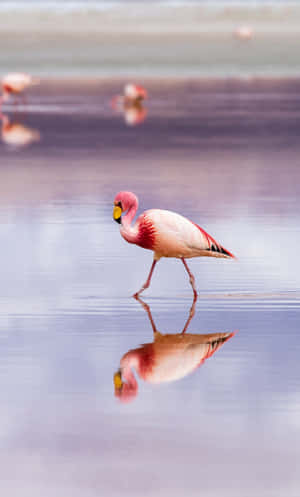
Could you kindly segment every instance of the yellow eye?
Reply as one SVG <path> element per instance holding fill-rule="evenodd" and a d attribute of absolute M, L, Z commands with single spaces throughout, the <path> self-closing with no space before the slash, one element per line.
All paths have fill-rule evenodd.
<path fill-rule="evenodd" d="M 120 206 L 115 206 L 113 212 L 113 216 L 114 220 L 116 220 L 120 219 L 122 212 L 122 210 Z"/>

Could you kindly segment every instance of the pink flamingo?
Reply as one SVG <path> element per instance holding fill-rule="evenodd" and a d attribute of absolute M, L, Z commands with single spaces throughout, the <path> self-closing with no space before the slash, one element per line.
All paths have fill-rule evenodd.
<path fill-rule="evenodd" d="M 251 39 L 252 38 L 254 33 L 252 28 L 251 27 L 246 25 L 241 25 L 243 26 L 239 26 L 234 32 L 234 36 L 238 39 L 243 41 L 247 41 Z"/>
<path fill-rule="evenodd" d="M 113 215 L 114 220 L 120 224 L 120 232 L 122 236 L 127 242 L 135 244 L 154 252 L 154 259 L 147 279 L 145 283 L 135 295 L 136 296 L 150 286 L 151 278 L 156 264 L 161 257 L 171 257 L 181 259 L 188 274 L 194 294 L 196 297 L 195 279 L 188 266 L 185 259 L 204 256 L 222 258 L 234 258 L 233 254 L 224 248 L 205 231 L 199 226 L 188 219 L 174 212 L 166 210 L 154 209 L 146 211 L 140 215 L 133 226 L 130 225 L 138 209 L 138 198 L 131 192 L 121 191 L 115 196 Z M 123 217 L 121 213 L 126 213 Z"/>
<path fill-rule="evenodd" d="M 123 107 L 135 105 L 142 102 L 143 100 L 147 99 L 148 95 L 147 90 L 143 87 L 139 85 L 129 83 L 124 86 L 124 95 L 118 95 L 112 98 L 111 104 L 114 109 L 119 108 L 121 104 Z"/>
<path fill-rule="evenodd" d="M 11 73 L 6 75 L 6 76 L 2 78 L 2 96 L 0 100 L 0 104 L 1 103 L 8 100 L 11 95 L 18 95 L 22 94 L 25 89 L 40 82 L 37 78 L 34 78 L 30 75 L 23 73 Z"/>
<path fill-rule="evenodd" d="M 234 336 L 235 332 L 229 333 L 217 333 L 201 335 L 197 334 L 186 334 L 185 332 L 194 313 L 196 298 L 195 296 L 186 325 L 181 333 L 164 335 L 159 332 L 156 327 L 151 314 L 150 307 L 137 296 L 137 299 L 145 309 L 150 320 L 154 336 L 154 342 L 145 344 L 138 348 L 128 351 L 122 358 L 120 362 L 120 368 L 114 375 L 115 396 L 119 398 L 122 402 L 128 402 L 134 399 L 138 393 L 138 384 L 132 370 L 134 368 L 139 377 L 145 381 L 152 384 L 157 384 L 167 382 L 172 382 L 182 378 L 194 371 L 199 367 L 221 347 L 224 343 Z"/>
<path fill-rule="evenodd" d="M 134 102 L 141 101 L 145 99 L 147 99 L 148 95 L 147 91 L 144 87 L 134 84 L 130 83 L 125 85 L 124 90 L 124 95 L 125 99 L 128 99 Z"/>

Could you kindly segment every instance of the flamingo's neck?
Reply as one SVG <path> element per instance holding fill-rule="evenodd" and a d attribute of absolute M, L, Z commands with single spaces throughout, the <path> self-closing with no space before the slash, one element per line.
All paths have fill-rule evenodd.
<path fill-rule="evenodd" d="M 136 230 L 135 226 L 131 226 L 132 221 L 137 211 L 138 206 L 137 201 L 134 201 L 130 206 L 127 212 L 123 217 L 122 215 L 121 229 L 121 233 L 124 238 L 130 243 L 135 243 L 137 239 L 138 235 L 137 228 Z"/>
<path fill-rule="evenodd" d="M 132 368 L 138 369 L 138 359 L 135 354 L 131 353 L 133 352 L 128 352 L 122 359 L 120 364 L 122 373 L 122 377 L 125 379 L 130 390 L 136 391 L 138 388 L 138 384 L 132 370 Z"/>

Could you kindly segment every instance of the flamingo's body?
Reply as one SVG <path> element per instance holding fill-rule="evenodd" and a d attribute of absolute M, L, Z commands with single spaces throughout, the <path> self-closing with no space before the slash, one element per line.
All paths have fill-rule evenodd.
<path fill-rule="evenodd" d="M 139 85 L 138 85 L 130 83 L 125 85 L 124 90 L 124 95 L 125 99 L 129 99 L 133 102 L 141 101 L 147 98 L 148 94 L 145 88 Z"/>
<path fill-rule="evenodd" d="M 1 135 L 2 140 L 8 145 L 15 147 L 24 147 L 32 143 L 40 140 L 40 135 L 39 131 L 28 127 L 20 123 L 16 122 L 10 122 L 7 116 L 2 114 L 1 117 L 2 122 Z"/>
<path fill-rule="evenodd" d="M 38 83 L 39 80 L 26 73 L 10 73 L 2 78 L 2 92 L 3 90 L 2 98 L 3 102 L 8 99 L 10 95 L 19 95 L 27 88 Z"/>
<path fill-rule="evenodd" d="M 147 249 L 153 250 L 154 254 L 154 259 L 148 279 L 137 295 L 150 285 L 151 278 L 156 262 L 162 257 L 169 257 L 178 258 L 182 260 L 189 275 L 192 286 L 195 294 L 194 277 L 190 272 L 185 260 L 187 258 L 204 256 L 222 258 L 233 258 L 234 256 L 217 242 L 205 231 L 197 225 L 188 219 L 174 212 L 166 210 L 154 209 L 146 211 L 140 215 L 133 226 L 130 226 L 138 207 L 138 201 L 136 196 L 130 192 L 119 192 L 115 198 L 114 219 L 121 224 L 120 231 L 121 235 L 127 242 L 136 244 Z M 126 212 L 128 213 L 121 217 L 121 213 Z"/>
<path fill-rule="evenodd" d="M 227 340 L 233 336 L 233 333 L 217 333 L 204 335 L 190 334 L 169 334 L 165 335 L 156 331 L 153 343 L 145 344 L 138 348 L 127 352 L 123 357 L 120 363 L 120 368 L 125 378 L 128 373 L 128 368 L 134 368 L 137 372 L 140 378 L 150 383 L 154 384 L 166 382 L 171 382 L 182 378 L 197 369 L 205 360 L 213 355 Z"/>
<path fill-rule="evenodd" d="M 154 335 L 154 341 L 143 345 L 139 348 L 128 351 L 122 358 L 120 362 L 120 370 L 114 375 L 115 391 L 116 396 L 125 402 L 133 399 L 138 394 L 138 384 L 133 373 L 133 369 L 137 372 L 138 376 L 145 381 L 152 384 L 157 384 L 179 380 L 194 371 L 203 364 L 205 360 L 212 356 L 222 345 L 234 335 L 234 333 L 216 333 L 204 335 L 190 334 L 181 333 L 164 335 L 157 331 L 151 315 L 149 306 L 139 299 L 149 315 L 153 329 Z"/>

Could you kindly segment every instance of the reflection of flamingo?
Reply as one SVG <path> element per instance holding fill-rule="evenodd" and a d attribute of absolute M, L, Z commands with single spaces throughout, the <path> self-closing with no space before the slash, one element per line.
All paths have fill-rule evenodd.
<path fill-rule="evenodd" d="M 23 147 L 40 140 L 40 133 L 36 130 L 23 125 L 17 122 L 10 122 L 8 117 L 4 114 L 0 114 L 0 117 L 2 121 L 2 125 L 1 134 L 2 139 L 6 144 L 17 147 Z"/>
<path fill-rule="evenodd" d="M 129 350 L 122 358 L 120 362 L 120 369 L 115 373 L 114 377 L 115 395 L 122 401 L 127 402 L 134 399 L 138 392 L 138 384 L 132 370 L 134 368 L 140 378 L 149 383 L 155 384 L 175 381 L 184 377 L 195 370 L 204 363 L 205 360 L 210 357 L 228 340 L 235 335 L 232 333 L 216 333 L 204 335 L 190 334 L 184 333 L 194 313 L 196 298 L 194 300 L 188 320 L 182 333 L 170 335 L 163 335 L 157 330 L 153 320 L 149 306 L 138 297 L 137 298 L 146 311 L 150 320 L 154 335 L 154 341 L 143 345 L 137 349 Z"/>
<path fill-rule="evenodd" d="M 10 95 L 18 95 L 22 94 L 25 89 L 39 82 L 38 78 L 34 78 L 30 75 L 23 73 L 11 73 L 2 78 L 2 89 L 3 93 L 1 99 L 2 101 L 6 101 Z"/>
<path fill-rule="evenodd" d="M 140 124 L 145 121 L 147 114 L 147 110 L 141 103 L 137 103 L 133 105 L 125 105 L 123 109 L 126 124 L 130 126 L 135 126 Z"/>
<path fill-rule="evenodd" d="M 227 258 L 233 258 L 234 256 L 211 237 L 208 233 L 188 219 L 178 214 L 171 211 L 157 209 L 153 209 L 146 211 L 139 216 L 134 226 L 130 226 L 138 207 L 138 198 L 131 192 L 121 191 L 115 196 L 114 205 L 113 217 L 120 225 L 120 233 L 126 241 L 154 251 L 154 259 L 147 280 L 140 290 L 134 295 L 137 295 L 149 287 L 154 269 L 157 262 L 161 257 L 172 257 L 181 259 L 189 276 L 194 295 L 197 295 L 194 277 L 190 271 L 185 260 L 187 258 L 203 256 Z M 122 212 L 127 212 L 127 214 L 121 217 Z"/>
<path fill-rule="evenodd" d="M 144 122 L 147 116 L 147 110 L 142 104 L 142 102 L 137 102 L 133 103 L 129 102 L 120 102 L 116 101 L 112 103 L 113 109 L 120 114 L 124 114 L 125 121 L 128 126 L 135 126 L 140 124 Z"/>

